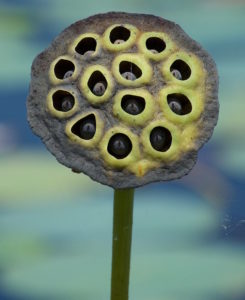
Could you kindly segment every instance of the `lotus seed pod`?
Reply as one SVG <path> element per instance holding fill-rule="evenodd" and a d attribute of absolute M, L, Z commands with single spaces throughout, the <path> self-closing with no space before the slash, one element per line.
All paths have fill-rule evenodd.
<path fill-rule="evenodd" d="M 52 43 L 49 48 L 37 56 L 32 65 L 32 74 L 27 106 L 29 123 L 34 133 L 41 137 L 46 146 L 59 162 L 77 172 L 82 172 L 99 182 L 115 188 L 133 188 L 152 182 L 176 179 L 182 177 L 192 169 L 197 159 L 197 152 L 211 136 L 218 119 L 218 78 L 215 63 L 206 51 L 186 34 L 176 23 L 150 15 L 119 13 L 107 13 L 93 16 L 75 23 L 63 31 Z"/>

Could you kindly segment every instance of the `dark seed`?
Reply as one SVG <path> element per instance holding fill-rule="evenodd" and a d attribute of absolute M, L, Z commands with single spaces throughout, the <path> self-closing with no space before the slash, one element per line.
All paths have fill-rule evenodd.
<path fill-rule="evenodd" d="M 79 120 L 73 125 L 71 129 L 72 133 L 79 137 L 80 138 L 85 140 L 89 140 L 93 138 L 96 132 L 96 122 L 95 115 L 93 114 L 91 114 Z"/>
<path fill-rule="evenodd" d="M 181 115 L 182 113 L 182 108 L 183 110 L 181 103 L 176 99 L 171 99 L 169 102 L 169 106 L 174 113 Z"/>
<path fill-rule="evenodd" d="M 175 69 L 174 68 L 171 72 L 174 77 L 179 80 L 182 80 L 182 76 L 179 70 Z"/>
<path fill-rule="evenodd" d="M 180 59 L 176 59 L 170 67 L 170 71 L 176 79 L 181 80 L 187 80 L 191 75 L 191 71 L 192 73 L 190 66 L 184 61 Z"/>
<path fill-rule="evenodd" d="M 133 99 L 128 99 L 124 109 L 127 113 L 134 115 L 135 115 L 139 114 L 142 110 L 139 106 L 139 104 L 137 100 Z"/>
<path fill-rule="evenodd" d="M 118 139 L 113 142 L 112 147 L 114 153 L 119 156 L 123 156 L 127 151 L 127 144 L 123 141 L 125 140 Z"/>
<path fill-rule="evenodd" d="M 164 151 L 168 150 L 171 144 L 172 139 L 171 134 L 166 128 L 162 127 L 155 127 L 151 132 L 150 137 L 150 141 L 152 146 L 155 150 L 163 152 Z"/>
<path fill-rule="evenodd" d="M 152 146 L 156 149 L 156 150 L 161 151 L 161 150 L 164 146 L 166 137 L 165 138 L 165 134 L 159 129 L 157 129 L 152 132 L 150 137 Z"/>
<path fill-rule="evenodd" d="M 125 79 L 133 81 L 137 79 L 136 78 L 135 74 L 134 74 L 131 72 L 124 72 L 123 74 L 122 72 L 122 77 L 126 78 Z"/>
<path fill-rule="evenodd" d="M 122 134 L 115 134 L 110 140 L 108 146 L 108 152 L 115 157 L 119 159 L 125 158 L 131 152 L 132 148 L 132 144 L 130 140 L 126 135 Z"/>
<path fill-rule="evenodd" d="M 150 51 L 154 54 L 158 54 L 159 52 L 155 49 L 151 49 Z"/>
<path fill-rule="evenodd" d="M 93 93 L 97 96 L 102 96 L 105 92 L 106 88 L 106 84 L 103 82 L 98 82 L 94 85 L 93 89 Z"/>
<path fill-rule="evenodd" d="M 70 78 L 73 74 L 74 72 L 70 70 L 71 71 L 67 71 L 64 75 L 64 79 Z"/>
<path fill-rule="evenodd" d="M 114 44 L 121 44 L 125 42 L 125 41 L 121 39 L 116 39 L 118 40 L 115 40 Z"/>
<path fill-rule="evenodd" d="M 92 139 L 94 135 L 96 130 L 95 123 L 89 120 L 85 120 L 87 121 L 82 122 L 80 126 L 80 134 L 81 138 L 85 139 L 86 140 Z"/>
<path fill-rule="evenodd" d="M 62 111 L 66 112 L 72 109 L 72 108 L 74 104 L 74 100 L 72 96 L 65 96 L 62 100 L 61 106 L 62 110 Z"/>
<path fill-rule="evenodd" d="M 126 112 L 131 115 L 137 115 L 143 112 L 145 108 L 145 99 L 141 97 L 133 95 L 126 95 L 122 97 L 121 104 L 121 108 Z"/>
<path fill-rule="evenodd" d="M 91 50 L 87 50 L 89 51 L 86 51 L 83 55 L 89 56 L 93 54 L 95 52 Z"/>

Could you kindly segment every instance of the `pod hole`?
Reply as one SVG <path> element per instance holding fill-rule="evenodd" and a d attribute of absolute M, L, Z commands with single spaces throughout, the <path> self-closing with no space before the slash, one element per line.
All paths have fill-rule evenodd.
<path fill-rule="evenodd" d="M 179 60 L 174 61 L 170 68 L 170 72 L 171 72 L 173 76 L 179 80 L 187 80 L 191 75 L 191 70 L 188 64 L 182 60 L 178 59 Z"/>
<path fill-rule="evenodd" d="M 137 115 L 143 112 L 145 108 L 145 99 L 141 97 L 133 95 L 124 95 L 121 101 L 121 106 L 123 110 L 129 114 L 133 115 Z"/>
<path fill-rule="evenodd" d="M 95 39 L 91 37 L 87 37 L 87 38 L 82 39 L 77 45 L 75 49 L 76 52 L 81 55 L 90 54 L 92 54 L 96 49 L 97 43 Z"/>
<path fill-rule="evenodd" d="M 173 94 L 169 94 L 167 97 L 167 101 L 170 108 L 173 112 L 179 115 L 185 115 L 191 112 L 192 110 L 192 106 L 190 100 L 184 95 L 179 93 L 175 93 Z"/>
<path fill-rule="evenodd" d="M 93 138 L 95 134 L 96 130 L 96 119 L 94 115 L 95 114 L 89 114 L 89 115 L 81 119 L 73 125 L 72 130 L 71 128 L 72 133 L 76 135 L 80 138 L 85 140 L 89 140 Z"/>
<path fill-rule="evenodd" d="M 153 128 L 150 134 L 150 142 L 153 148 L 157 151 L 163 152 L 167 151 L 170 147 L 172 143 L 172 136 L 170 132 L 167 128 L 160 126 Z"/>
<path fill-rule="evenodd" d="M 74 107 L 75 101 L 74 97 L 68 92 L 67 91 L 59 90 L 55 92 L 52 97 L 53 101 L 53 105 L 56 110 L 65 112 L 69 111 Z"/>
<path fill-rule="evenodd" d="M 97 96 L 101 96 L 104 95 L 105 91 L 106 91 L 107 87 L 108 86 L 107 81 L 104 75 L 99 71 L 94 71 L 96 72 L 93 72 L 89 79 L 88 84 L 88 86 L 92 93 Z"/>
<path fill-rule="evenodd" d="M 110 34 L 110 39 L 111 43 L 115 44 L 119 44 L 125 42 L 129 39 L 130 35 L 130 30 L 122 26 L 118 26 L 113 29 L 112 30 Z"/>
<path fill-rule="evenodd" d="M 114 157 L 118 159 L 122 159 L 128 156 L 132 150 L 132 143 L 128 136 L 119 132 L 111 137 L 108 144 L 107 151 Z"/>
<path fill-rule="evenodd" d="M 60 59 L 56 64 L 54 70 L 55 76 L 59 79 L 65 79 L 71 76 L 72 76 L 73 73 L 75 69 L 75 65 L 70 61 L 65 59 Z"/>
<path fill-rule="evenodd" d="M 153 52 L 154 53 L 160 53 L 165 50 L 166 46 L 165 42 L 160 38 L 156 37 L 151 37 L 146 40 L 146 45 L 147 49 Z"/>
<path fill-rule="evenodd" d="M 123 77 L 128 80 L 134 81 L 142 76 L 142 72 L 140 68 L 135 64 L 131 62 L 126 61 L 122 61 L 119 66 L 119 71 L 122 76 Z"/>

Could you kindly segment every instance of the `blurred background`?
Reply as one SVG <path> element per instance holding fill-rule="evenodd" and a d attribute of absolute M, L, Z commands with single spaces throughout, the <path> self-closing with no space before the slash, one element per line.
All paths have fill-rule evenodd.
<path fill-rule="evenodd" d="M 0 284 L 0 300 L 70 299 L 101 300 L 109 299 L 110 279 L 113 190 L 94 182 L 85 176 L 74 174 L 68 169 L 57 163 L 55 159 L 32 133 L 26 121 L 26 102 L 32 61 L 65 27 L 78 20 L 100 12 L 115 11 L 150 13 L 175 21 L 193 38 L 202 44 L 216 61 L 220 78 L 220 115 L 218 125 L 210 142 L 200 151 L 198 163 L 189 175 L 175 182 L 151 184 L 136 191 L 131 271 L 130 300 L 245 300 L 245 144 L 244 91 L 245 69 L 245 0 L 239 0 L 189 0 L 185 1 L 167 0 L 107 0 L 103 1 L 59 0 L 0 0 L 0 52 L 1 56 L 0 73 Z"/>

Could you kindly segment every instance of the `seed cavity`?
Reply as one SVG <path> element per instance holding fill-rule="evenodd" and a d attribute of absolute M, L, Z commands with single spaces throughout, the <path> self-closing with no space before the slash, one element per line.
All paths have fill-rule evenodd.
<path fill-rule="evenodd" d="M 133 115 L 137 115 L 143 112 L 145 108 L 145 99 L 141 97 L 133 95 L 124 95 L 121 101 L 121 106 L 123 110 L 129 114 Z"/>
<path fill-rule="evenodd" d="M 192 110 L 192 106 L 190 100 L 184 95 L 179 93 L 175 93 L 173 94 L 169 94 L 167 97 L 167 101 L 170 108 L 173 112 L 179 115 L 185 115 L 191 112 Z"/>
<path fill-rule="evenodd" d="M 182 60 L 179 59 L 175 61 L 174 62 L 170 67 L 170 71 L 175 78 L 179 80 L 187 80 L 191 75 L 191 70 L 188 64 Z"/>
<path fill-rule="evenodd" d="M 119 132 L 111 137 L 108 144 L 107 151 L 114 157 L 118 159 L 122 159 L 128 156 L 132 150 L 132 143 L 128 136 Z"/>
<path fill-rule="evenodd" d="M 59 90 L 55 92 L 52 97 L 53 102 L 53 106 L 56 110 L 66 112 L 70 111 L 74 106 L 75 104 L 75 100 L 73 96 L 68 92 L 63 90 Z"/>
<path fill-rule="evenodd" d="M 172 136 L 170 132 L 167 128 L 160 126 L 153 128 L 150 134 L 150 142 L 152 146 L 156 151 L 163 152 L 167 151 L 170 147 L 172 143 Z"/>
<path fill-rule="evenodd" d="M 122 61 L 119 66 L 119 71 L 122 76 L 123 77 L 128 80 L 133 81 L 141 77 L 142 76 L 142 72 L 140 68 L 135 64 L 131 62 L 127 61 Z"/>
<path fill-rule="evenodd" d="M 96 119 L 93 113 L 81 119 L 73 125 L 72 130 L 71 128 L 72 133 L 85 140 L 89 140 L 93 138 L 95 134 L 96 130 Z"/>
<path fill-rule="evenodd" d="M 151 52 L 155 54 L 160 53 L 165 50 L 166 46 L 165 42 L 160 38 L 156 37 L 151 37 L 146 40 L 146 45 L 147 49 L 151 51 Z"/>
<path fill-rule="evenodd" d="M 96 71 L 92 73 L 88 82 L 88 86 L 92 93 L 97 96 L 103 96 L 108 86 L 107 81 L 104 75 L 99 71 Z"/>
<path fill-rule="evenodd" d="M 96 50 L 97 45 L 97 41 L 94 38 L 90 37 L 86 37 L 79 42 L 75 48 L 75 50 L 78 54 L 83 55 L 89 55 L 93 54 Z"/>
<path fill-rule="evenodd" d="M 75 69 L 75 65 L 70 61 L 65 59 L 60 59 L 56 64 L 54 70 L 55 76 L 59 79 L 66 79 L 72 76 L 73 73 Z"/>
<path fill-rule="evenodd" d="M 118 26 L 114 28 L 113 28 L 110 34 L 110 40 L 112 44 L 120 44 L 125 42 L 129 39 L 130 35 L 130 30 L 122 26 Z"/>

